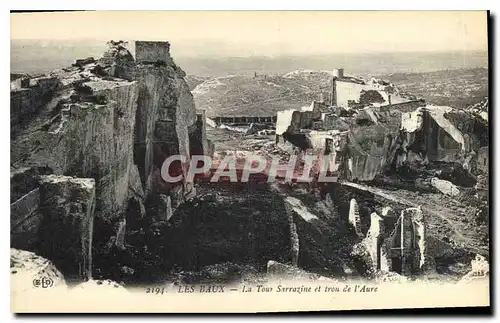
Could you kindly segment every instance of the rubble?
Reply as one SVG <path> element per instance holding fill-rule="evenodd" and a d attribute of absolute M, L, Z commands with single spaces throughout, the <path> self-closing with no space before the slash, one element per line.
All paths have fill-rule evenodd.
<path fill-rule="evenodd" d="M 110 49 L 99 59 L 88 58 L 77 60 L 73 66 L 53 73 L 47 78 L 36 78 L 13 87 L 11 108 L 21 112 L 10 120 L 13 126 L 11 177 L 11 236 L 14 246 L 39 251 L 62 271 L 68 282 L 90 281 L 77 287 L 81 289 L 108 287 L 123 290 L 120 285 L 112 281 L 92 280 L 94 273 L 119 279 L 165 279 L 161 275 L 175 267 L 193 271 L 209 271 L 212 278 L 233 275 L 232 266 L 247 265 L 272 277 L 300 279 L 325 279 L 329 275 L 360 276 L 382 281 L 404 281 L 406 277 L 433 271 L 435 266 L 430 228 L 426 218 L 432 211 L 418 207 L 418 203 L 384 192 L 390 206 L 381 203 L 372 191 L 352 193 L 359 183 L 376 183 L 381 178 L 407 185 L 419 194 L 432 187 L 445 194 L 435 196 L 464 198 L 465 189 L 480 191 L 488 189 L 488 127 L 477 111 L 461 112 L 449 107 L 434 106 L 403 95 L 389 82 L 373 79 L 369 81 L 347 76 L 338 70 L 333 85 L 332 106 L 314 101 L 308 106 L 279 112 L 276 117 L 216 117 L 211 121 L 197 111 L 183 71 L 172 61 L 169 42 L 136 42 L 136 60 L 122 42 L 110 42 Z M 224 120 L 250 123 L 241 147 L 246 157 L 251 153 L 288 159 L 292 155 L 304 156 L 309 153 L 320 153 L 330 161 L 329 171 L 348 183 L 351 190 L 342 187 L 340 196 L 327 191 L 323 202 L 319 198 L 325 187 L 289 185 L 287 193 L 273 195 L 268 184 L 246 191 L 240 186 L 216 187 L 217 193 L 197 198 L 198 192 L 208 188 L 183 181 L 166 184 L 160 176 L 161 163 L 170 155 L 211 154 L 213 150 L 205 135 L 206 124 L 217 125 Z M 257 123 L 267 122 L 276 120 L 275 143 L 268 140 L 275 131 Z M 473 271 L 484 271 L 484 258 L 473 263 Z M 187 165 L 181 164 L 170 170 L 185 175 Z M 469 242 L 457 232 L 448 238 Z M 93 269 L 92 245 L 99 262 Z M 263 264 L 261 259 L 276 259 Z M 237 124 L 222 126 L 236 129 Z"/>
<path fill-rule="evenodd" d="M 189 158 L 192 153 L 211 153 L 206 137 L 204 118 L 197 116 L 192 95 L 184 79 L 185 74 L 171 59 L 168 42 L 136 42 L 136 60 L 121 41 L 110 41 L 108 50 L 98 59 L 91 58 L 77 59 L 73 66 L 51 72 L 48 77 L 24 77 L 30 82 L 21 82 L 19 87 L 13 87 L 11 93 L 11 173 L 12 209 L 15 213 L 11 235 L 13 245 L 31 250 L 41 250 L 42 254 L 55 263 L 70 280 L 80 281 L 91 278 L 91 263 L 90 252 L 93 242 L 100 247 L 112 240 L 116 249 L 126 253 L 125 240 L 128 230 L 148 230 L 143 225 L 150 198 L 162 194 L 170 199 L 172 206 L 164 212 L 168 219 L 177 206 L 195 195 L 195 188 L 185 182 L 171 187 L 162 185 L 158 172 L 165 158 L 173 154 L 181 154 Z M 92 241 L 92 219 L 97 220 L 96 235 L 98 241 Z"/>
<path fill-rule="evenodd" d="M 126 48 L 126 43 L 121 41 L 117 42 L 111 41 L 108 44 L 109 48 L 98 61 L 98 64 L 93 71 L 96 75 L 106 76 L 128 80 L 134 80 L 136 64 L 132 55 Z"/>

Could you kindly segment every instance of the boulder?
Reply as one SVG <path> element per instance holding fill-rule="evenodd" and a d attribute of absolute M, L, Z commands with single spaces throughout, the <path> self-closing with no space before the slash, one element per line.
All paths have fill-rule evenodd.
<path fill-rule="evenodd" d="M 431 181 L 431 185 L 442 193 L 451 196 L 456 196 L 460 194 L 460 191 L 458 187 L 452 183 L 446 180 L 444 180 L 437 178 L 432 178 Z"/>

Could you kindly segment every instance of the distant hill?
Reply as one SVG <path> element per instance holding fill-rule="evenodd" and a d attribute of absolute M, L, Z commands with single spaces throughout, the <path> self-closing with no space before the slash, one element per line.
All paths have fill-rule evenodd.
<path fill-rule="evenodd" d="M 198 84 L 192 91 L 198 109 L 204 109 L 208 116 L 274 115 L 277 111 L 309 105 L 312 100 L 318 100 L 322 94 L 329 95 L 332 73 L 324 71 L 298 70 L 281 75 L 233 76 L 206 78 L 204 82 Z M 424 73 L 402 73 L 376 76 L 391 82 L 402 92 L 410 93 L 431 103 L 462 108 L 479 102 L 488 96 L 488 70 L 484 68 L 448 70 Z M 195 77 L 190 76 L 188 80 Z"/>
<path fill-rule="evenodd" d="M 327 72 L 316 72 L 302 71 L 283 75 L 232 76 L 210 78 L 198 85 L 192 90 L 197 108 L 205 110 L 208 116 L 240 116 L 244 115 L 261 116 L 270 116 L 275 115 L 277 111 L 309 105 L 311 101 L 320 99 L 321 93 L 328 93 L 330 86 L 331 74 Z"/>
<path fill-rule="evenodd" d="M 485 68 L 474 68 L 472 69 L 466 69 L 450 70 L 422 73 L 402 73 L 387 75 L 383 77 L 389 80 L 400 88 L 399 89 L 413 94 L 437 105 L 445 105 L 463 109 L 470 105 L 478 103 L 488 95 L 488 70 Z"/>
<path fill-rule="evenodd" d="M 335 53 L 327 55 L 291 56 L 264 57 L 260 56 L 234 57 L 228 56 L 231 52 L 229 44 L 223 47 L 201 42 L 194 43 L 172 43 L 171 52 L 177 64 L 188 74 L 187 81 L 190 88 L 194 93 L 197 106 L 211 114 L 246 114 L 249 109 L 255 114 L 269 115 L 281 110 L 310 104 L 311 100 L 319 99 L 321 91 L 329 91 L 329 71 L 338 67 L 343 67 L 347 74 L 365 77 L 376 76 L 389 80 L 403 90 L 440 105 L 449 105 L 461 108 L 477 103 L 487 95 L 488 89 L 488 56 L 487 52 L 396 53 L 350 54 Z M 11 73 L 40 74 L 71 65 L 77 58 L 98 57 L 107 49 L 106 40 L 85 39 L 87 40 L 11 40 Z M 134 42 L 129 40 L 128 47 L 134 54 Z M 301 69 L 310 69 L 300 71 L 297 75 L 285 73 Z M 263 79 L 263 74 L 268 74 L 268 79 Z M 254 79 L 254 73 L 259 75 Z"/>

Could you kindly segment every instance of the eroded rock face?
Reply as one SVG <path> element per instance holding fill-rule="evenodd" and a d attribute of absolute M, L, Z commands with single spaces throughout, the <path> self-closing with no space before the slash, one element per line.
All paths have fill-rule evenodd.
<path fill-rule="evenodd" d="M 52 95 L 55 89 L 60 85 L 58 79 L 54 77 L 47 77 L 40 77 L 30 80 L 28 79 L 25 86 L 21 86 L 12 90 L 11 95 L 10 111 L 11 133 L 15 133 L 18 129 L 20 124 L 24 124 L 30 119 L 31 115 L 36 113 L 48 102 L 52 99 Z"/>
<path fill-rule="evenodd" d="M 91 254 L 93 229 L 95 196 L 95 179 L 74 178 L 66 176 L 49 175 L 42 178 L 40 188 L 40 209 L 43 215 L 43 221 L 40 230 L 40 242 L 39 246 L 41 254 L 51 260 L 64 272 L 67 279 L 71 281 L 84 281 L 91 278 L 92 260 Z"/>
<path fill-rule="evenodd" d="M 438 178 L 432 178 L 431 181 L 431 185 L 442 193 L 448 195 L 452 196 L 456 196 L 460 194 L 460 191 L 457 186 L 450 182 L 445 180 L 442 180 Z"/>
<path fill-rule="evenodd" d="M 135 70 L 136 66 L 134 58 L 130 52 L 123 46 L 127 45 L 123 42 L 119 42 L 110 41 L 108 44 L 109 48 L 103 55 L 99 60 L 99 64 L 96 72 L 113 77 L 129 80 L 133 80 L 135 76 Z"/>
<path fill-rule="evenodd" d="M 43 280 L 45 284 L 50 284 L 50 288 L 59 287 L 67 288 L 65 279 L 63 275 L 55 266 L 52 262 L 32 252 L 11 248 L 10 251 L 10 262 L 11 284 L 14 292 L 18 293 L 40 288 Z M 40 285 L 38 287 L 35 281 L 39 281 Z"/>
<path fill-rule="evenodd" d="M 59 251 L 66 244 L 83 239 L 83 223 L 88 220 L 92 208 L 99 223 L 97 238 L 104 240 L 98 245 L 106 245 L 111 241 L 120 251 L 126 248 L 125 235 L 129 227 L 138 231 L 147 221 L 143 221 L 149 197 L 164 193 L 171 202 L 165 204 L 165 218 L 169 218 L 175 208 L 196 193 L 191 185 L 180 183 L 169 186 L 162 180 L 159 171 L 166 156 L 180 154 L 188 158 L 194 148 L 204 153 L 206 141 L 204 123 L 198 123 L 192 96 L 184 79 L 185 73 L 172 61 L 167 42 L 136 42 L 136 61 L 122 41 L 111 42 L 103 57 L 79 59 L 70 67 L 54 71 L 46 78 L 29 79 L 13 89 L 11 107 L 21 112 L 12 119 L 11 170 L 12 209 L 16 215 L 13 219 L 13 241 L 31 250 L 41 248 L 55 262 L 64 254 L 70 253 L 71 263 L 82 263 L 75 276 L 91 277 L 88 268 L 88 240 L 78 248 Z M 92 179 L 95 183 L 94 196 L 86 195 L 83 188 L 74 186 L 79 179 L 63 179 L 62 175 Z M 49 234 L 51 226 L 45 223 L 58 224 L 52 230 L 61 230 L 72 225 L 62 217 L 65 213 L 76 220 L 71 229 L 58 236 L 40 238 L 41 234 Z M 40 184 L 41 176 L 50 174 L 57 176 L 44 179 Z M 180 172 L 185 171 L 185 165 L 180 165 Z M 60 267 L 65 272 L 75 269 Z"/>
<path fill-rule="evenodd" d="M 293 266 L 297 266 L 298 265 L 300 246 L 300 242 L 299 237 L 297 231 L 297 227 L 294 221 L 293 216 L 294 209 L 291 204 L 287 203 L 285 203 L 285 209 L 287 213 L 288 223 L 289 223 L 290 239 L 290 245 L 291 261 Z"/>
<path fill-rule="evenodd" d="M 80 68 L 74 67 L 52 73 L 57 76 L 61 85 L 53 91 L 51 101 L 42 108 L 39 114 L 29 115 L 33 119 L 12 141 L 11 150 L 13 171 L 20 168 L 33 168 L 48 167 L 54 174 L 93 178 L 96 182 L 96 212 L 98 217 L 111 220 L 116 217 L 126 209 L 128 197 L 129 176 L 133 163 L 133 151 L 135 116 L 137 95 L 137 84 L 120 79 L 106 80 L 92 73 L 97 63 L 92 63 Z"/>
<path fill-rule="evenodd" d="M 472 113 L 442 106 L 427 105 L 412 112 L 403 115 L 402 132 L 397 146 L 400 151 L 397 164 L 418 160 L 425 163 L 434 162 L 442 162 L 457 163 L 463 166 L 467 171 L 475 173 L 477 168 L 477 158 L 478 152 L 488 146 L 489 141 L 488 134 L 488 123 L 480 117 Z"/>
<path fill-rule="evenodd" d="M 190 133 L 196 131 L 196 111 L 193 97 L 184 78 L 185 74 L 179 67 L 174 64 L 169 52 L 169 42 L 136 42 L 136 55 L 138 60 L 136 79 L 139 83 L 140 91 L 136 121 L 136 132 L 135 161 L 138 166 L 141 178 L 146 187 L 151 187 L 145 194 L 169 193 L 174 186 L 182 186 L 181 194 L 172 197 L 174 207 L 184 200 L 187 195 L 193 192 L 194 188 L 191 184 L 181 182 L 173 185 L 162 182 L 159 171 L 166 158 L 173 155 L 183 155 L 188 161 L 190 156 Z M 170 167 L 170 172 L 172 176 L 186 173 L 187 164 L 179 163 Z"/>
<path fill-rule="evenodd" d="M 89 280 L 73 287 L 72 290 L 74 292 L 89 292 L 89 295 L 101 291 L 115 291 L 119 293 L 128 292 L 125 288 L 119 284 L 111 280 Z"/>

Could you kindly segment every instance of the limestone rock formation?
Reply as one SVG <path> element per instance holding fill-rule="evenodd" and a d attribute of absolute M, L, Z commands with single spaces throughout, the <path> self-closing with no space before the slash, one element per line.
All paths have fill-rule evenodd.
<path fill-rule="evenodd" d="M 54 72 L 61 84 L 52 94 L 52 98 L 40 113 L 31 115 L 32 120 L 12 141 L 12 169 L 26 168 L 47 167 L 55 174 L 94 178 L 97 186 L 96 206 L 97 216 L 106 219 L 112 219 L 125 210 L 128 198 L 129 174 L 133 164 L 133 155 L 134 127 L 137 93 L 136 83 L 122 80 L 108 81 L 101 79 L 90 71 L 93 64 L 84 66 L 84 72 L 75 67 L 62 71 Z M 75 88 L 77 93 L 72 95 Z"/>
<path fill-rule="evenodd" d="M 437 178 L 432 178 L 431 181 L 431 185 L 442 193 L 451 196 L 456 196 L 460 194 L 460 191 L 458 187 L 452 183 L 446 180 L 444 180 Z"/>
<path fill-rule="evenodd" d="M 11 133 L 15 133 L 19 129 L 19 125 L 26 123 L 26 120 L 29 120 L 32 114 L 38 113 L 41 108 L 50 101 L 54 90 L 61 84 L 57 77 L 44 76 L 42 77 L 38 77 L 31 80 L 27 79 L 26 85 L 17 87 L 11 90 L 10 116 L 11 129 Z"/>
<path fill-rule="evenodd" d="M 349 217 L 348 215 L 349 222 L 353 227 L 356 233 L 359 237 L 362 237 L 363 235 L 361 231 L 361 224 L 358 204 L 355 199 L 351 199 L 350 203 L 349 212 Z"/>
<path fill-rule="evenodd" d="M 136 42 L 137 70 L 136 79 L 139 83 L 140 89 L 136 121 L 135 156 L 135 162 L 138 166 L 142 181 L 146 187 L 151 187 L 151 193 L 147 190 L 146 194 L 156 194 L 161 191 L 166 193 L 172 190 L 172 186 L 182 186 L 180 194 L 171 197 L 174 208 L 195 190 L 192 184 L 183 182 L 177 183 L 163 183 L 160 172 L 164 160 L 169 156 L 177 154 L 189 159 L 192 146 L 204 146 L 202 143 L 191 141 L 197 128 L 197 119 L 194 101 L 188 86 L 184 79 L 185 74 L 179 67 L 174 64 L 169 52 L 170 44 L 165 42 Z M 187 163 L 179 163 L 169 168 L 169 172 L 173 176 L 186 173 Z M 205 151 L 202 147 L 201 152 Z"/>
<path fill-rule="evenodd" d="M 109 41 L 108 44 L 109 48 L 98 61 L 99 63 L 96 69 L 97 73 L 102 73 L 109 76 L 129 80 L 133 80 L 135 76 L 135 68 L 136 66 L 133 55 L 126 49 L 124 42 L 119 42 Z"/>
<path fill-rule="evenodd" d="M 91 254 L 92 244 L 95 197 L 95 179 L 74 178 L 66 176 L 49 175 L 42 178 L 40 188 L 40 210 L 43 215 L 43 221 L 40 231 L 40 241 L 39 246 L 41 255 L 53 261 L 65 274 L 67 280 L 76 281 L 84 281 L 91 278 L 92 258 Z"/>
<path fill-rule="evenodd" d="M 420 100 L 412 100 L 407 102 L 385 106 L 353 107 L 347 112 L 335 107 L 326 108 L 322 107 L 308 111 L 289 110 L 279 112 L 277 116 L 276 142 L 279 147 L 285 150 L 292 148 L 303 150 L 312 150 L 317 153 L 328 155 L 334 167 L 329 170 L 341 179 L 351 181 L 372 181 L 389 172 L 396 172 L 402 169 L 446 163 L 459 165 L 468 173 L 475 175 L 480 171 L 486 172 L 488 167 L 488 122 L 476 113 L 427 104 Z"/>
<path fill-rule="evenodd" d="M 192 96 L 184 79 L 185 73 L 174 63 L 169 51 L 170 45 L 166 42 L 136 42 L 136 60 L 126 48 L 126 43 L 111 41 L 104 57 L 78 59 L 72 66 L 51 72 L 49 76 L 32 78 L 28 76 L 11 90 L 11 209 L 14 215 L 11 219 L 11 239 L 13 246 L 33 250 L 40 250 L 70 278 L 90 279 L 90 246 L 92 242 L 85 234 L 93 235 L 91 222 L 94 217 L 99 225 L 97 238 L 104 241 L 103 245 L 112 240 L 119 250 L 125 249 L 125 235 L 128 226 L 139 229 L 143 224 L 150 198 L 162 194 L 172 201 L 171 211 L 166 211 L 167 219 L 178 205 L 195 194 L 194 187 L 187 183 L 165 183 L 160 174 L 161 167 L 166 157 L 177 154 L 187 157 L 187 163 L 191 154 L 202 154 L 208 152 L 203 118 L 197 116 Z M 185 165 L 179 165 L 180 174 L 185 171 Z M 170 171 L 175 173 L 177 165 L 172 165 Z"/>
<path fill-rule="evenodd" d="M 489 144 L 488 133 L 488 123 L 480 117 L 470 112 L 457 110 L 450 107 L 429 105 L 403 115 L 401 129 L 404 131 L 398 139 L 399 141 L 397 148 L 399 148 L 398 164 L 411 161 L 412 154 L 425 162 L 447 162 L 460 164 L 469 171 L 474 172 L 478 152 Z"/>
<path fill-rule="evenodd" d="M 285 210 L 286 210 L 289 227 L 290 239 L 290 247 L 291 261 L 293 266 L 297 266 L 298 262 L 300 247 L 300 242 L 296 224 L 295 224 L 293 216 L 294 212 L 294 208 L 292 204 L 285 202 Z"/>
<path fill-rule="evenodd" d="M 393 209 L 389 206 L 384 206 L 382 210 L 382 217 L 395 217 L 396 215 L 396 214 Z"/>
<path fill-rule="evenodd" d="M 118 227 L 116 237 L 116 242 L 115 240 L 116 247 L 120 250 L 125 250 L 125 246 L 126 226 L 126 218 L 125 218 L 118 222 Z"/>
<path fill-rule="evenodd" d="M 366 236 L 361 242 L 354 245 L 352 254 L 364 267 L 365 274 L 378 280 L 384 280 L 390 276 L 397 276 L 395 279 L 399 281 L 399 276 L 411 276 L 435 272 L 436 265 L 429 248 L 427 244 L 428 226 L 425 216 L 420 208 L 407 208 L 402 211 L 400 216 L 395 223 L 394 217 L 389 213 L 394 213 L 390 207 L 383 207 L 383 218 L 374 212 L 371 215 L 371 224 Z"/>
<path fill-rule="evenodd" d="M 42 216 L 39 211 L 40 197 L 40 193 L 38 188 L 35 188 L 12 203 L 10 207 L 11 214 L 10 223 L 10 231 L 11 245 L 20 248 L 28 250 L 30 249 L 34 249 L 39 240 L 38 233 L 42 220 Z"/>

